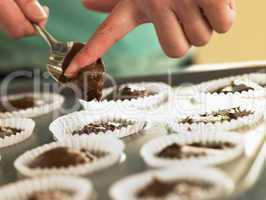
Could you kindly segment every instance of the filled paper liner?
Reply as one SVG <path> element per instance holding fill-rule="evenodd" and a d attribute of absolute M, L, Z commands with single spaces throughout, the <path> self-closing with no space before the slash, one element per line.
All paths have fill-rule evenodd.
<path fill-rule="evenodd" d="M 233 132 L 199 133 L 194 133 L 188 132 L 186 133 L 174 134 L 160 137 L 150 141 L 144 145 L 141 149 L 141 155 L 144 160 L 146 164 L 152 167 L 167 167 L 171 166 L 175 164 L 186 165 L 194 165 L 198 166 L 217 165 L 225 163 L 233 160 L 241 155 L 244 151 L 244 142 L 243 138 L 238 134 Z M 188 158 L 179 158 L 181 159 L 173 158 L 162 158 L 155 155 L 163 150 L 163 149 L 172 144 L 177 144 L 181 146 L 188 145 L 193 143 L 212 144 L 217 144 L 220 142 L 227 142 L 231 143 L 235 146 L 227 149 L 219 150 L 215 150 L 209 149 L 202 147 L 200 151 L 206 150 L 206 155 L 202 155 L 197 157 L 192 156 Z"/>
<path fill-rule="evenodd" d="M 205 122 L 189 123 L 183 123 L 179 122 L 180 120 L 185 118 L 188 117 L 196 117 L 200 115 L 201 114 L 209 113 L 213 111 L 217 111 L 220 110 L 216 108 L 214 109 L 210 109 L 206 112 L 203 112 L 198 114 L 194 114 L 187 116 L 177 117 L 173 120 L 169 120 L 166 126 L 170 133 L 171 132 L 182 132 L 186 131 L 209 132 L 215 132 L 218 130 L 227 130 L 241 132 L 242 129 L 252 128 L 257 125 L 262 123 L 264 119 L 264 117 L 263 113 L 255 109 L 251 108 L 247 106 L 238 106 L 232 105 L 234 106 L 227 106 L 222 109 L 227 109 L 239 107 L 241 111 L 251 111 L 252 113 L 246 116 L 237 118 L 238 119 L 232 119 L 229 121 L 220 121 L 213 123 L 214 122 L 203 123 Z"/>
<path fill-rule="evenodd" d="M 6 112 L 0 112 L 0 118 L 22 117 L 31 118 L 43 115 L 58 109 L 61 107 L 64 101 L 64 97 L 58 94 L 52 93 L 24 93 L 22 94 L 18 94 L 5 96 L 1 97 L 1 101 L 17 99 L 25 97 L 33 97 L 38 100 L 41 104 L 37 106 L 31 107 L 33 108 L 22 109 L 14 111 Z"/>
<path fill-rule="evenodd" d="M 144 188 L 156 178 L 162 181 L 174 181 L 183 180 L 203 182 L 209 183 L 213 185 L 213 187 L 207 191 L 202 192 L 201 197 L 197 198 L 197 200 L 203 200 L 224 198 L 232 193 L 234 189 L 234 184 L 232 180 L 226 175 L 222 171 L 215 169 L 211 168 L 189 167 L 184 168 L 179 166 L 173 166 L 175 167 L 158 170 L 151 170 L 140 174 L 132 175 L 121 180 L 112 185 L 109 191 L 110 196 L 114 200 L 123 200 L 127 199 L 134 200 L 141 199 L 137 197 L 138 191 Z M 155 198 L 158 199 L 172 200 L 175 199 L 184 199 L 176 194 L 171 194 L 164 198 Z M 142 200 L 147 199 L 156 199 L 154 198 L 141 198 Z"/>
<path fill-rule="evenodd" d="M 266 73 L 249 73 L 251 74 L 246 74 L 241 76 L 246 77 L 246 79 L 247 79 L 260 85 L 260 86 L 265 88 L 266 84 Z"/>
<path fill-rule="evenodd" d="M 61 117 L 60 117 L 54 121 L 50 124 L 49 129 L 57 140 L 61 140 L 65 138 L 72 137 L 80 137 L 80 135 L 73 135 L 73 131 L 80 130 L 85 126 L 89 124 L 89 123 L 106 122 L 120 122 L 128 126 L 120 128 L 112 131 L 111 130 L 104 132 L 86 134 L 82 134 L 81 136 L 99 135 L 108 136 L 112 136 L 118 138 L 123 138 L 140 132 L 145 128 L 146 122 L 144 121 L 129 119 L 123 117 L 112 115 L 106 114 L 108 115 L 96 116 L 92 116 L 90 112 L 86 111 L 79 111 L 81 112 L 72 113 L 68 115 Z"/>
<path fill-rule="evenodd" d="M 1 200 L 8 200 L 12 199 L 27 200 L 32 194 L 37 192 L 56 191 L 56 190 L 63 191 L 71 193 L 71 200 L 92 200 L 93 192 L 93 187 L 90 181 L 85 179 L 76 177 L 68 176 L 50 176 L 46 177 L 28 179 L 24 180 L 4 186 L 0 189 L 1 195 Z"/>
<path fill-rule="evenodd" d="M 140 83 L 130 83 L 122 85 L 121 86 L 127 85 L 137 87 L 143 88 L 147 90 L 152 92 L 156 92 L 156 94 L 135 99 L 127 100 L 112 100 L 92 101 L 88 102 L 83 100 L 80 100 L 80 102 L 83 106 L 85 110 L 96 110 L 99 112 L 103 112 L 103 113 L 112 111 L 113 112 L 117 112 L 121 113 L 128 112 L 133 112 L 137 109 L 138 110 L 147 110 L 154 109 L 158 107 L 164 103 L 167 102 L 169 94 L 171 91 L 171 87 L 168 85 L 164 83 L 158 82 L 144 82 Z M 107 95 L 112 92 L 114 88 L 108 88 L 103 91 L 103 100 L 106 95 Z"/>
<path fill-rule="evenodd" d="M 20 132 L 19 132 L 14 135 L 8 136 L 3 137 L 5 138 L 0 138 L 0 148 L 1 148 L 13 145 L 21 142 L 29 138 L 32 134 L 35 126 L 35 122 L 33 120 L 25 118 L 9 118 L 5 119 L 1 119 L 0 122 L 0 127 L 6 127 L 19 129 L 22 131 Z"/>
<path fill-rule="evenodd" d="M 266 75 L 262 73 L 253 73 L 251 74 L 247 74 L 235 76 L 232 76 L 224 78 L 217 79 L 201 83 L 202 84 L 196 85 L 196 86 L 201 93 L 205 93 L 208 96 L 229 96 L 231 97 L 236 96 L 248 98 L 255 98 L 264 97 L 266 94 L 266 90 L 260 85 L 266 83 Z M 211 92 L 214 91 L 220 88 L 227 86 L 228 86 L 234 81 L 245 82 L 251 87 L 255 90 L 251 90 L 239 92 L 233 92 L 223 93 Z"/>
<path fill-rule="evenodd" d="M 120 157 L 123 152 L 124 148 L 123 142 L 115 138 L 106 136 L 93 136 L 85 137 L 81 136 L 78 138 L 70 138 L 44 145 L 31 150 L 26 152 L 19 157 L 15 160 L 14 165 L 18 172 L 25 176 L 33 177 L 37 176 L 46 175 L 81 175 L 93 173 L 93 172 L 104 169 L 114 164 L 119 161 Z M 82 164 L 75 166 L 56 168 L 35 168 L 33 169 L 29 167 L 29 163 L 33 161 L 36 157 L 47 151 L 58 147 L 68 147 L 76 149 L 81 149 L 83 148 L 88 150 L 99 151 L 108 153 L 107 155 L 92 162 Z"/>

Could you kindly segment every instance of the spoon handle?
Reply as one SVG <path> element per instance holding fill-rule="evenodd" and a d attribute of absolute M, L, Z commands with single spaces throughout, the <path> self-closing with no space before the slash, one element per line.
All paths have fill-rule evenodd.
<path fill-rule="evenodd" d="M 61 43 L 53 37 L 46 29 L 42 27 L 37 24 L 34 23 L 32 24 L 33 26 L 40 35 L 49 45 L 52 49 L 58 45 L 58 43 Z"/>

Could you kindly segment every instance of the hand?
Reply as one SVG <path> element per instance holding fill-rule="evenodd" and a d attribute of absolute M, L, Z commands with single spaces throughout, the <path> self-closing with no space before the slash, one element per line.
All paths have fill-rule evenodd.
<path fill-rule="evenodd" d="M 113 9 L 119 1 L 122 1 L 120 0 L 82 0 L 83 3 L 85 7 L 91 10 L 102 12 L 109 12 L 113 10 Z"/>
<path fill-rule="evenodd" d="M 37 0 L 0 0 L 0 28 L 6 32 L 10 37 L 15 38 L 20 38 L 26 36 L 31 35 L 35 33 L 35 31 L 31 24 L 31 22 L 33 22 L 37 23 L 43 27 L 46 23 L 48 17 L 49 9 L 46 7 L 42 7 Z"/>
<path fill-rule="evenodd" d="M 225 33 L 230 29 L 235 17 L 235 4 L 234 0 L 121 0 L 117 3 L 117 0 L 113 0 L 110 6 L 104 7 L 104 2 L 109 2 L 104 0 L 83 0 L 87 7 L 103 11 L 107 11 L 113 5 L 117 4 L 109 16 L 97 30 L 84 47 L 74 58 L 72 62 L 64 74 L 69 77 L 75 77 L 80 70 L 86 66 L 94 62 L 118 41 L 124 37 L 129 32 L 139 25 L 146 23 L 153 23 L 157 33 L 161 46 L 166 54 L 170 57 L 176 58 L 184 56 L 191 46 L 202 46 L 208 43 L 212 35 L 213 30 L 219 33 Z"/>

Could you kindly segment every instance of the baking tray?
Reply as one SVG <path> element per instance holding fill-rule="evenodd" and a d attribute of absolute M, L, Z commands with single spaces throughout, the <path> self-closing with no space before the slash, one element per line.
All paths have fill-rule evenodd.
<path fill-rule="evenodd" d="M 239 159 L 222 166 L 217 166 L 229 174 L 236 183 L 236 191 L 230 199 L 265 199 L 266 195 L 266 191 L 264 189 L 264 183 L 263 178 L 256 183 L 262 173 L 263 177 L 264 162 L 266 151 L 266 146 L 264 145 L 265 135 L 265 128 L 263 124 L 260 128 L 259 134 L 250 134 L 250 141 L 254 142 L 253 148 L 249 149 L 248 156 L 243 156 Z M 149 169 L 144 163 L 139 154 L 140 147 L 147 141 L 158 136 L 163 135 L 166 131 L 163 123 L 150 123 L 146 130 L 135 138 L 129 138 L 125 141 L 127 145 L 125 154 L 121 159 L 120 163 L 107 169 L 85 177 L 89 178 L 92 181 L 98 194 L 98 199 L 108 200 L 108 190 L 111 184 L 125 176 L 137 173 Z M 36 127 L 31 138 L 17 145 L 5 148 L 0 150 L 2 158 L 0 162 L 0 184 L 1 186 L 22 178 L 16 172 L 13 166 L 14 160 L 20 155 L 26 151 L 43 144 L 53 141 L 52 135 L 48 129 L 49 124 L 53 121 L 54 115 L 48 114 L 34 119 L 36 123 Z M 199 82 L 196 80 L 203 81 L 202 77 L 206 80 L 219 77 L 213 77 L 213 72 L 202 72 L 200 76 L 196 73 L 190 73 L 174 74 L 171 78 L 175 80 L 175 84 L 182 82 Z M 33 87 L 31 82 L 19 80 L 10 89 L 10 93 L 16 93 L 16 91 L 29 91 Z M 151 77 L 138 77 L 120 80 L 120 82 L 135 81 L 167 80 L 166 74 L 161 76 Z M 233 74 L 238 74 L 259 70 L 257 69 L 246 69 L 241 69 L 222 71 L 216 72 L 216 75 L 225 76 Z M 75 100 L 69 91 L 64 93 L 67 98 L 64 106 L 69 107 Z M 194 79 L 196 77 L 201 77 L 198 79 Z"/>

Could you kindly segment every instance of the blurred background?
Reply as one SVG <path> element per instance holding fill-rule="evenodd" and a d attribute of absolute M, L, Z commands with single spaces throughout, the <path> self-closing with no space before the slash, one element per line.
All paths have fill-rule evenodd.
<path fill-rule="evenodd" d="M 229 33 L 223 35 L 219 35 L 215 34 L 210 43 L 205 47 L 196 50 L 196 63 L 206 63 L 229 62 L 235 61 L 258 60 L 266 60 L 266 27 L 263 23 L 264 19 L 266 19 L 266 14 L 265 10 L 266 6 L 266 1 L 257 1 L 253 2 L 249 1 L 237 1 L 237 18 L 236 22 L 233 27 Z"/>
<path fill-rule="evenodd" d="M 262 60 L 266 60 L 266 29 L 265 22 L 262 20 L 266 18 L 266 1 L 256 1 L 256 3 L 248 1 L 237 1 L 237 19 L 230 32 L 222 35 L 215 34 L 209 44 L 204 47 L 192 49 L 187 56 L 181 59 L 171 59 L 164 55 L 161 49 L 152 25 L 144 25 L 137 28 L 114 46 L 104 57 L 104 59 L 108 67 L 108 71 L 112 76 L 119 77 L 147 75 L 175 72 L 186 69 L 191 64 L 231 62 L 241 61 Z M 39 1 L 50 8 L 50 14 L 47 29 L 59 39 L 63 41 L 72 40 L 86 42 L 94 32 L 100 23 L 104 20 L 107 15 L 105 14 L 86 10 L 79 1 L 65 0 L 62 7 L 62 1 L 46 0 Z M 0 32 L 0 76 L 4 76 L 7 74 L 20 69 L 27 70 L 40 69 L 45 70 L 48 54 L 48 45 L 38 36 L 16 40 L 11 39 L 4 34 Z"/>

